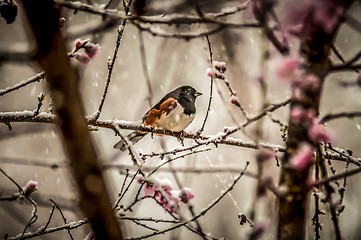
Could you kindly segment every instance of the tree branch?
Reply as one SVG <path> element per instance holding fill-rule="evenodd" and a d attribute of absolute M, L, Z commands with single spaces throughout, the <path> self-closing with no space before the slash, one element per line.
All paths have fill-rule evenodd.
<path fill-rule="evenodd" d="M 77 183 L 80 197 L 80 206 L 86 216 L 87 216 L 98 239 L 106 239 L 119 240 L 123 238 L 122 234 L 113 214 L 106 188 L 98 157 L 91 140 L 79 94 L 79 78 L 76 72 L 71 66 L 66 52 L 64 39 L 61 34 L 59 23 L 60 14 L 59 9 L 55 7 L 53 1 L 41 0 L 34 2 L 30 0 L 22 0 L 23 4 L 37 44 L 37 50 L 36 57 L 42 67 L 47 74 L 48 83 L 53 96 L 55 108 L 57 115 L 57 122 L 64 139 L 63 143 L 70 159 L 72 168 L 74 172 L 74 177 Z"/>

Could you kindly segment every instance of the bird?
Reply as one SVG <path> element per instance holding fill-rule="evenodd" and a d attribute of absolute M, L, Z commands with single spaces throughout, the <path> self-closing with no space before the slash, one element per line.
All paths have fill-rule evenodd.
<path fill-rule="evenodd" d="M 178 132 L 182 131 L 188 127 L 195 117 L 196 110 L 195 101 L 197 97 L 202 95 L 202 93 L 196 91 L 193 87 L 189 86 L 181 86 L 165 95 L 159 102 L 155 105 L 143 116 L 142 120 L 143 126 L 150 126 L 172 131 Z M 127 135 L 127 139 L 133 144 L 137 143 L 140 140 L 148 133 L 146 132 L 138 131 L 134 131 Z M 126 143 L 122 140 L 121 140 L 115 144 L 113 148 L 123 151 L 127 149 Z"/>

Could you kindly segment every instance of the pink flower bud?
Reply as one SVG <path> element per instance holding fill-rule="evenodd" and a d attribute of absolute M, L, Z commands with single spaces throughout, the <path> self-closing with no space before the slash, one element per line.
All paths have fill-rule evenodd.
<path fill-rule="evenodd" d="M 297 76 L 299 72 L 299 62 L 296 60 L 290 57 L 284 57 L 278 62 L 277 69 L 277 75 L 279 78 L 286 79 L 292 79 L 292 78 Z"/>
<path fill-rule="evenodd" d="M 90 57 L 89 58 L 93 59 L 99 55 L 100 53 L 101 46 L 100 48 L 99 44 L 88 43 L 84 46 L 86 54 Z"/>
<path fill-rule="evenodd" d="M 318 143 L 322 142 L 324 143 L 328 143 L 332 141 L 332 138 L 330 134 L 328 133 L 327 133 L 322 124 L 320 124 L 315 118 L 314 120 L 310 125 L 308 129 L 308 133 L 309 137 L 314 143 Z"/>
<path fill-rule="evenodd" d="M 207 76 L 211 77 L 215 77 L 217 73 L 217 70 L 214 68 L 207 68 Z"/>
<path fill-rule="evenodd" d="M 335 3 L 332 1 L 317 1 L 315 4 L 315 8 L 313 12 L 313 19 L 315 23 L 322 27 L 325 32 L 327 33 L 331 33 L 334 29 L 342 16 L 344 12 L 344 7 L 340 4 Z"/>
<path fill-rule="evenodd" d="M 65 23 L 65 18 L 64 17 L 60 17 L 62 18 L 59 18 L 59 25 L 61 29 L 64 25 Z"/>
<path fill-rule="evenodd" d="M 79 54 L 75 53 L 77 54 L 74 54 L 74 56 L 80 63 L 85 64 L 89 64 L 90 60 L 89 56 L 88 55 L 83 53 Z"/>
<path fill-rule="evenodd" d="M 290 165 L 295 169 L 300 171 L 304 170 L 308 167 L 313 163 L 313 149 L 310 144 L 304 143 L 303 142 L 298 148 L 295 153 L 291 156 L 290 161 Z"/>
<path fill-rule="evenodd" d="M 37 190 L 38 183 L 36 182 L 38 181 L 29 180 L 26 185 L 27 186 L 23 187 L 23 192 L 24 190 L 25 195 L 28 195 Z"/>
<path fill-rule="evenodd" d="M 318 77 L 316 75 L 312 74 L 308 74 L 304 79 L 302 83 L 302 85 L 303 89 L 307 90 L 311 90 L 312 91 L 317 90 L 320 86 L 320 81 Z"/>
<path fill-rule="evenodd" d="M 190 188 L 182 188 L 179 194 L 179 199 L 183 202 L 187 204 L 190 200 L 194 198 L 194 194 L 192 193 Z"/>
<path fill-rule="evenodd" d="M 79 39 L 78 38 L 75 42 L 76 49 L 77 49 L 81 48 L 82 44 L 83 44 L 81 40 Z"/>
<path fill-rule="evenodd" d="M 296 106 L 292 108 L 291 111 L 290 115 L 290 119 L 293 123 L 298 124 L 302 123 L 305 119 L 306 115 L 305 111 L 302 107 L 298 106 Z"/>
<path fill-rule="evenodd" d="M 155 196 L 155 192 L 157 191 L 157 187 L 154 185 L 150 183 L 145 183 L 145 186 L 144 191 L 146 196 Z"/>
<path fill-rule="evenodd" d="M 239 104 L 239 101 L 237 97 L 233 95 L 230 97 L 230 102 L 233 104 Z"/>

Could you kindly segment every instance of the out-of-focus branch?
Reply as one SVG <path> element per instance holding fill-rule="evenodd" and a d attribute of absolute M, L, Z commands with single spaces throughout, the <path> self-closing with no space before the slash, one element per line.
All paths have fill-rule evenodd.
<path fill-rule="evenodd" d="M 142 31 L 146 31 L 153 35 L 158 36 L 172 38 L 179 38 L 184 39 L 199 38 L 208 35 L 214 34 L 226 28 L 233 28 L 237 29 L 248 28 L 260 28 L 260 23 L 232 23 L 219 20 L 218 18 L 232 14 L 248 8 L 250 1 L 248 1 L 240 7 L 225 10 L 217 13 L 207 14 L 203 16 L 196 16 L 190 15 L 182 16 L 176 15 L 168 17 L 153 17 L 123 14 L 123 12 L 94 7 L 89 5 L 78 2 L 73 2 L 57 0 L 56 4 L 72 9 L 102 16 L 106 16 L 115 21 L 117 20 L 129 20 L 135 23 L 136 26 Z M 155 25 L 167 25 L 172 26 L 177 25 L 186 25 L 195 24 L 214 25 L 211 29 L 197 32 L 182 33 L 174 32 L 170 32 L 167 30 L 162 30 L 157 28 L 153 28 L 148 24 Z"/>
<path fill-rule="evenodd" d="M 259 0 L 255 0 L 253 6 L 252 4 L 252 9 L 254 14 L 256 18 L 260 23 L 261 27 L 262 27 L 265 34 L 269 40 L 273 45 L 280 53 L 284 55 L 288 55 L 289 53 L 289 48 L 285 39 L 285 37 L 281 43 L 275 34 L 273 29 L 268 25 L 268 20 L 270 15 L 275 17 L 275 15 L 273 11 L 273 6 L 274 2 L 268 1 Z"/>
<path fill-rule="evenodd" d="M 0 51 L 0 65 L 5 62 L 25 63 L 29 62 L 32 58 L 32 52 L 23 52 L 17 51 L 19 52 L 14 51 L 8 52 Z"/>
<path fill-rule="evenodd" d="M 172 25 L 173 24 L 187 24 L 204 23 L 226 25 L 231 25 L 235 26 L 238 24 L 226 23 L 223 21 L 219 21 L 217 18 L 223 17 L 244 10 L 248 8 L 250 1 L 247 2 L 241 6 L 230 9 L 226 9 L 223 11 L 216 13 L 210 13 L 203 16 L 199 16 L 187 15 L 180 16 L 176 14 L 169 17 L 163 17 L 165 16 L 157 17 L 153 17 L 133 15 L 128 15 L 127 12 L 125 13 L 119 11 L 106 9 L 93 6 L 79 2 L 72 2 L 61 0 L 56 0 L 55 3 L 60 6 L 79 11 L 83 11 L 97 15 L 109 17 L 113 19 L 127 20 L 138 21 L 143 23 L 158 24 Z"/>
<path fill-rule="evenodd" d="M 41 0 L 35 2 L 30 0 L 22 0 L 23 4 L 37 44 L 37 49 L 36 58 L 46 73 L 50 89 L 53 95 L 55 109 L 57 116 L 57 122 L 63 136 L 63 142 L 67 151 L 78 187 L 80 199 L 80 206 L 86 216 L 91 224 L 95 234 L 98 239 L 111 239 L 118 240 L 123 238 L 112 211 L 99 161 L 91 140 L 88 128 L 80 98 L 79 89 L 79 78 L 76 72 L 71 66 L 66 53 L 65 43 L 60 31 L 59 20 L 60 16 L 59 9 L 56 8 L 53 1 Z"/>
<path fill-rule="evenodd" d="M 349 119 L 357 117 L 361 117 L 361 112 L 340 112 L 342 113 L 328 114 L 322 117 L 323 118 L 319 121 L 323 124 L 323 123 L 342 118 L 349 118 Z"/>

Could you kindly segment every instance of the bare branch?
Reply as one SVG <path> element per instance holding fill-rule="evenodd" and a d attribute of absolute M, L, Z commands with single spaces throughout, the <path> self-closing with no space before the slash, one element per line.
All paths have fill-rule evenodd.
<path fill-rule="evenodd" d="M 5 89 L 0 90 L 0 96 L 4 95 L 11 92 L 19 89 L 29 84 L 34 82 L 38 82 L 43 79 L 45 78 L 45 72 L 43 71 L 28 79 L 24 81 L 18 83 L 12 87 L 9 87 Z"/>
<path fill-rule="evenodd" d="M 111 77 L 114 66 L 117 56 L 118 51 L 120 46 L 122 36 L 124 32 L 126 21 L 128 20 L 124 19 L 119 27 L 117 31 L 117 34 L 116 43 L 112 59 L 110 63 L 108 61 L 108 72 L 106 81 L 105 86 L 98 109 L 94 114 L 92 118 L 92 122 L 98 119 L 101 113 L 105 100 L 108 90 L 111 79 Z M 131 5 L 132 1 L 133 0 L 129 0 L 126 10 L 126 15 L 128 14 L 129 10 L 129 6 Z"/>
<path fill-rule="evenodd" d="M 209 113 L 211 109 L 211 105 L 213 96 L 213 82 L 214 80 L 212 76 L 210 78 L 210 93 L 209 98 L 208 105 L 206 113 L 204 120 L 200 129 L 197 133 L 197 134 L 201 134 L 203 132 L 206 122 L 208 118 Z M 210 63 L 213 64 L 213 55 L 211 47 L 211 43 L 208 35 L 206 35 L 206 38 L 208 46 L 209 53 Z"/>
<path fill-rule="evenodd" d="M 36 232 L 28 232 L 21 236 L 20 235 L 12 237 L 9 237 L 8 240 L 13 240 L 28 239 L 44 235 L 52 233 L 66 229 L 69 230 L 75 229 L 83 225 L 88 223 L 88 220 L 84 219 L 76 222 L 71 222 L 67 224 L 62 225 L 57 227 L 48 228 L 44 230 L 43 229 L 43 228 L 38 229 Z"/>
<path fill-rule="evenodd" d="M 35 2 L 28 0 L 23 0 L 22 2 L 30 24 L 37 46 L 37 60 L 46 73 L 50 89 L 53 94 L 54 104 L 57 115 L 57 122 L 63 137 L 63 143 L 70 159 L 72 168 L 74 172 L 74 177 L 77 183 L 80 197 L 80 206 L 92 225 L 95 235 L 100 239 L 118 240 L 123 239 L 121 231 L 117 223 L 112 211 L 99 161 L 89 133 L 87 123 L 84 116 L 84 112 L 80 98 L 78 85 L 79 79 L 75 70 L 71 67 L 70 62 L 66 53 L 65 42 L 61 34 L 59 23 L 60 13 L 60 9 L 55 6 L 53 1 L 49 1 L 43 0 Z"/>

